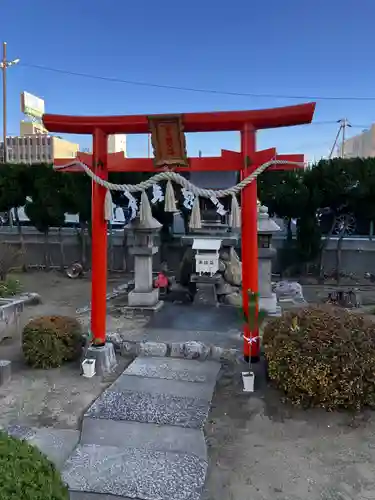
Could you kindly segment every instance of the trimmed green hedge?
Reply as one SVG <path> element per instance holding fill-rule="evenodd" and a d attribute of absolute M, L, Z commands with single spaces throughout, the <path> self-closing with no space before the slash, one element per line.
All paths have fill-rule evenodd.
<path fill-rule="evenodd" d="M 66 361 L 72 361 L 80 357 L 82 349 L 82 330 L 79 322 L 73 318 L 62 316 L 45 316 L 33 319 L 25 326 L 23 333 L 22 344 L 23 352 L 26 362 L 33 367 L 42 369 L 59 367 Z"/>
<path fill-rule="evenodd" d="M 52 463 L 36 448 L 23 441 L 13 438 L 0 431 L 0 500 L 69 500 L 69 494 L 67 486 L 63 484 L 62 479 Z"/>
<path fill-rule="evenodd" d="M 278 388 L 282 389 L 289 400 L 304 407 L 319 406 L 331 410 L 341 408 L 358 410 L 366 406 L 375 407 L 375 324 L 366 320 L 363 316 L 327 306 L 328 307 L 311 307 L 285 313 L 282 317 L 271 320 L 264 329 L 263 340 L 264 350 L 268 365 L 269 376 L 275 383 Z"/>

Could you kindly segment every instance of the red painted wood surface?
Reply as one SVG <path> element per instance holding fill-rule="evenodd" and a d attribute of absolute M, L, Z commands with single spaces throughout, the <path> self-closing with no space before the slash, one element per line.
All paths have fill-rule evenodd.
<path fill-rule="evenodd" d="M 181 115 L 185 132 L 241 131 L 241 153 L 223 150 L 220 157 L 198 158 L 189 158 L 189 168 L 184 167 L 173 169 L 177 171 L 240 171 L 243 179 L 264 162 L 277 158 L 303 162 L 303 155 L 277 155 L 274 148 L 256 152 L 255 148 L 256 130 L 311 123 L 315 108 L 315 102 L 293 106 L 260 110 L 199 113 L 187 113 Z M 51 132 L 83 134 L 92 134 L 94 139 L 94 163 L 91 154 L 79 153 L 77 160 L 86 164 L 102 177 L 106 178 L 109 172 L 131 171 L 157 172 L 152 159 L 144 158 L 124 158 L 123 153 L 107 154 L 107 135 L 119 133 L 134 134 L 149 133 L 148 115 L 89 117 L 45 114 L 43 118 L 44 125 Z M 104 207 L 105 189 L 95 184 L 93 188 L 92 205 L 92 307 L 91 328 L 94 343 L 101 344 L 105 341 L 106 329 L 107 236 L 107 224 L 104 219 Z M 242 249 L 243 291 L 250 289 L 257 293 L 258 286 L 257 198 L 256 181 L 242 191 Z M 244 355 L 258 356 L 259 352 L 259 342 L 253 344 L 250 354 L 248 344 L 244 343 Z M 276 165 L 268 168 L 274 170 L 284 170 L 298 168 L 294 165 Z M 55 166 L 62 166 L 72 163 L 72 159 L 55 160 Z M 82 170 L 72 165 L 67 171 L 78 172 Z M 245 328 L 245 335 L 257 336 L 257 332 L 250 332 Z M 244 292 L 243 305 L 246 311 L 248 301 Z M 251 160 L 247 166 L 246 157 Z"/>
<path fill-rule="evenodd" d="M 312 121 L 316 103 L 307 103 L 292 106 L 244 111 L 231 111 L 200 113 L 185 113 L 181 115 L 185 132 L 206 132 L 239 131 L 243 130 L 245 124 L 250 123 L 256 130 L 306 124 Z M 44 126 L 51 132 L 82 134 L 92 134 L 97 127 L 109 134 L 141 134 L 149 133 L 149 126 L 148 117 L 153 115 L 98 116 L 74 116 L 50 114 L 44 114 L 43 119 Z"/>

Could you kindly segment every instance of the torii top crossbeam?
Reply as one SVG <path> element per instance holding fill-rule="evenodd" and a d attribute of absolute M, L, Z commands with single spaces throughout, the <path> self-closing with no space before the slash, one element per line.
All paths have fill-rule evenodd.
<path fill-rule="evenodd" d="M 256 130 L 298 125 L 311 123 L 315 108 L 315 103 L 304 104 L 277 108 L 246 111 L 232 111 L 201 113 L 186 113 L 181 115 L 184 128 L 184 132 L 209 132 L 242 131 L 246 124 L 251 124 Z M 93 134 L 96 129 L 100 129 L 106 134 L 144 134 L 149 133 L 149 123 L 147 115 L 104 116 L 73 116 L 46 114 L 43 118 L 43 122 L 46 128 L 51 132 L 86 134 Z"/>

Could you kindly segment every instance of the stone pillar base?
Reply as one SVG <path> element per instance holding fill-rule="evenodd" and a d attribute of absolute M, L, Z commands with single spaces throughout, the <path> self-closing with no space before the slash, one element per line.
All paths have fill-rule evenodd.
<path fill-rule="evenodd" d="M 160 289 L 156 288 L 146 292 L 139 292 L 132 290 L 128 295 L 128 307 L 137 307 L 141 308 L 150 307 L 154 307 L 159 301 L 159 290 Z"/>
<path fill-rule="evenodd" d="M 92 345 L 87 350 L 85 358 L 88 359 L 95 359 L 96 361 L 95 365 L 96 375 L 100 376 L 109 374 L 113 372 L 117 366 L 117 362 L 115 354 L 114 346 L 111 342 L 107 342 L 104 346 L 97 347 Z"/>
<path fill-rule="evenodd" d="M 280 316 L 281 314 L 281 309 L 279 305 L 278 307 L 277 301 L 276 294 L 272 294 L 271 296 L 267 297 L 259 297 L 259 308 L 263 310 L 267 311 L 268 315 L 273 316 Z"/>
<path fill-rule="evenodd" d="M 11 377 L 11 361 L 7 360 L 0 360 L 0 387 L 10 381 Z"/>

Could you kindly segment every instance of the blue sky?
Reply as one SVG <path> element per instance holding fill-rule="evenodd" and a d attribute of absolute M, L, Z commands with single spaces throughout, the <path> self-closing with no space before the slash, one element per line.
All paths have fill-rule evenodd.
<path fill-rule="evenodd" d="M 45 0 L 1 0 L 0 15 L 3 20 L 1 35 L 8 44 L 8 58 L 21 58 L 21 64 L 8 71 L 8 133 L 18 133 L 20 117 L 20 92 L 26 90 L 45 99 L 47 112 L 67 114 L 114 114 L 159 113 L 262 108 L 302 103 L 305 99 L 261 98 L 192 92 L 110 82 L 47 71 L 31 67 L 37 65 L 69 71 L 155 84 L 220 90 L 232 92 L 306 96 L 375 96 L 375 39 L 373 35 L 375 0 L 230 0 L 190 0 L 184 3 L 173 0 L 65 0 L 61 2 Z M 266 131 L 259 134 L 258 149 L 276 146 L 281 153 L 305 152 L 311 159 L 328 153 L 337 131 L 337 124 L 330 123 Z M 350 131 L 351 136 L 375 121 L 375 101 L 331 100 L 317 100 L 315 122 L 334 122 L 346 116 L 354 126 Z M 204 155 L 217 155 L 221 148 L 238 149 L 239 140 L 236 134 L 196 134 L 188 139 L 189 154 L 196 155 L 200 149 Z M 129 155 L 134 156 L 147 156 L 147 140 L 143 135 L 129 138 Z M 81 147 L 89 147 L 89 137 L 79 137 Z"/>

